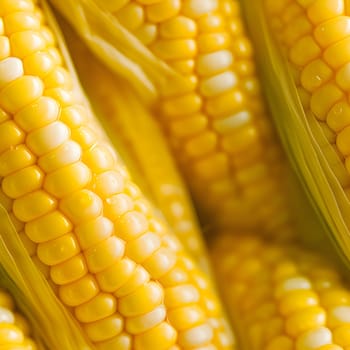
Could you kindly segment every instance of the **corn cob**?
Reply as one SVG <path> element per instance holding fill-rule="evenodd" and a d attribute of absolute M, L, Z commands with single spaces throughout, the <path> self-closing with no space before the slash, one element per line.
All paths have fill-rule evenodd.
<path fill-rule="evenodd" d="M 121 33 L 120 24 L 156 56 L 159 61 L 168 65 L 182 78 L 158 84 L 160 99 L 156 113 L 182 172 L 190 188 L 205 228 L 211 229 L 213 225 L 228 227 L 260 227 L 268 233 L 278 232 L 281 238 L 291 236 L 291 220 L 286 197 L 286 169 L 278 142 L 267 117 L 265 107 L 261 99 L 254 65 L 252 48 L 243 28 L 237 1 L 213 0 L 164 0 L 104 1 L 77 1 L 76 13 L 86 13 L 85 19 L 92 15 L 93 2 L 100 7 L 96 12 L 104 10 L 104 20 L 112 22 L 110 14 L 114 15 L 119 37 Z M 89 20 L 84 24 L 88 29 L 85 38 L 96 53 L 96 40 L 91 40 L 97 26 L 95 17 L 90 26 Z M 82 36 L 84 34 L 69 11 L 57 1 L 52 1 Z M 111 40 L 112 27 L 101 41 L 101 51 L 106 52 L 107 45 L 115 45 L 117 35 Z M 124 41 L 119 47 L 125 52 Z M 104 31 L 96 30 L 97 36 Z"/>
<path fill-rule="evenodd" d="M 36 350 L 37 348 L 35 342 L 29 337 L 30 333 L 30 327 L 26 319 L 19 313 L 15 309 L 15 305 L 13 300 L 9 293 L 3 289 L 0 289 L 0 349 L 17 350 Z"/>
<path fill-rule="evenodd" d="M 235 237 L 223 234 L 215 243 L 212 252 L 213 263 L 216 268 L 217 278 L 230 315 L 235 323 L 242 345 L 241 349 L 258 350 L 350 350 L 350 287 L 341 277 L 335 266 L 326 261 L 325 256 L 315 254 L 292 245 L 272 244 L 264 242 L 255 236 Z"/>
<path fill-rule="evenodd" d="M 168 349 L 231 348 L 229 332 L 225 329 L 218 301 L 194 263 L 185 254 L 182 247 L 161 220 L 156 218 L 151 205 L 137 206 L 138 201 L 147 201 L 132 182 L 127 171 L 99 131 L 98 126 L 80 99 L 81 95 L 70 73 L 64 66 L 61 54 L 56 45 L 56 38 L 46 22 L 47 6 L 43 11 L 31 0 L 0 0 L 0 98 L 1 120 L 0 125 L 1 205 L 6 208 L 14 226 L 33 261 L 49 281 L 61 302 L 69 309 L 90 342 L 98 349 Z"/>
<path fill-rule="evenodd" d="M 333 169 L 345 192 L 349 196 L 350 176 L 349 178 L 350 169 L 348 139 L 350 120 L 350 107 L 348 99 L 348 94 L 350 90 L 349 79 L 349 71 L 350 57 L 347 49 L 350 36 L 349 26 L 350 20 L 346 11 L 345 1 L 341 0 L 337 1 L 282 1 L 278 4 L 270 1 L 264 1 L 267 16 L 271 19 L 271 28 L 288 59 L 299 95 L 307 117 L 316 119 L 323 132 L 324 136 L 333 148 L 343 164 L 343 168 Z"/>
<path fill-rule="evenodd" d="M 0 349 L 7 350 L 36 350 L 37 348 L 35 342 L 29 338 L 30 331 L 30 327 L 26 319 L 20 314 L 15 311 L 14 301 L 8 292 L 3 289 L 0 289 Z"/>
<path fill-rule="evenodd" d="M 105 127 L 122 158 L 126 163 L 132 177 L 142 190 L 151 197 L 184 246 L 205 271 L 209 270 L 206 250 L 192 205 L 182 180 L 175 165 L 165 140 L 158 126 L 147 109 L 140 102 L 136 97 L 130 85 L 124 80 L 112 74 L 90 51 L 73 31 L 65 21 L 62 26 L 66 40 L 80 79 L 97 115 Z"/>

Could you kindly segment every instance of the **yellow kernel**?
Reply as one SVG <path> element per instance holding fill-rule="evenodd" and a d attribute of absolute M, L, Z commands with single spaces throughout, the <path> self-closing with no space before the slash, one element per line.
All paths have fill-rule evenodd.
<path fill-rule="evenodd" d="M 8 37 L 4 36 L 0 36 L 0 58 L 1 60 L 10 56 L 10 42 Z"/>
<path fill-rule="evenodd" d="M 0 88 L 2 88 L 13 81 L 23 76 L 24 73 L 23 68 L 23 64 L 21 60 L 15 57 L 9 57 L 0 61 Z"/>
<path fill-rule="evenodd" d="M 33 103 L 22 109 L 14 115 L 14 119 L 19 126 L 23 129 L 28 132 L 45 126 L 57 120 L 59 113 L 59 107 L 58 103 L 54 100 L 48 97 L 42 96 L 37 100 Z"/>
<path fill-rule="evenodd" d="M 330 110 L 327 115 L 327 124 L 333 131 L 338 132 L 339 132 L 346 127 L 350 125 L 350 106 L 348 102 L 344 101 L 339 101 L 341 102 L 336 103 Z"/>
<path fill-rule="evenodd" d="M 312 92 L 321 86 L 330 79 L 333 75 L 332 71 L 322 60 L 318 59 L 308 64 L 302 71 L 301 76 L 301 84 L 307 91 Z"/>
<path fill-rule="evenodd" d="M 163 40 L 159 40 L 152 44 L 151 44 L 150 48 L 154 53 L 157 56 L 161 59 L 172 61 L 170 60 L 190 59 L 195 57 L 197 53 L 197 47 L 196 42 L 192 39 L 173 39 L 171 40 L 165 39 Z"/>
<path fill-rule="evenodd" d="M 55 209 L 57 205 L 57 203 L 55 199 L 47 194 L 43 191 L 39 190 L 28 194 L 15 200 L 13 203 L 13 211 L 17 218 L 23 222 L 27 222 L 35 219 Z"/>
<path fill-rule="evenodd" d="M 103 271 L 96 274 L 97 282 L 98 280 L 99 285 L 103 291 L 108 292 L 113 292 L 125 284 L 133 274 L 137 265 L 131 260 L 127 258 L 123 258 L 115 263 L 111 266 Z"/>
<path fill-rule="evenodd" d="M 4 344 L 8 345 L 8 347 L 14 349 L 17 345 L 19 348 L 24 341 L 24 336 L 20 329 L 16 327 L 17 326 L 11 324 L 1 323 L 0 326 L 0 341 Z"/>
<path fill-rule="evenodd" d="M 321 293 L 320 298 L 320 303 L 323 307 L 327 308 L 331 308 L 335 306 L 341 305 L 345 305 L 350 303 L 350 295 L 348 291 L 344 289 L 336 288 L 330 288 L 332 289 L 328 289 Z"/>
<path fill-rule="evenodd" d="M 62 107 L 65 107 L 71 105 L 76 102 L 76 96 L 73 91 L 65 89 L 66 88 L 57 87 L 55 88 L 45 89 L 45 95 L 52 98 L 58 102 Z"/>
<path fill-rule="evenodd" d="M 333 341 L 337 344 L 344 347 L 350 346 L 350 326 L 348 325 L 344 325 L 339 327 L 338 327 L 333 330 Z"/>
<path fill-rule="evenodd" d="M 216 51 L 228 49 L 231 45 L 232 44 L 230 35 L 225 32 L 221 32 L 223 33 L 210 33 L 200 34 L 197 39 L 198 51 L 200 54 L 207 53 L 216 52 Z"/>
<path fill-rule="evenodd" d="M 118 308 L 122 315 L 126 316 L 126 317 L 142 315 L 143 314 L 149 312 L 159 305 L 162 301 L 163 295 L 163 290 L 160 285 L 155 282 L 147 282 L 132 293 L 122 297 L 119 300 L 119 306 Z"/>
<path fill-rule="evenodd" d="M 287 24 L 283 34 L 283 38 L 287 45 L 290 47 L 299 39 L 304 36 L 312 32 L 312 25 L 308 19 L 307 17 L 306 19 L 303 13 L 301 16 L 297 16 L 294 20 Z"/>
<path fill-rule="evenodd" d="M 281 314 L 285 316 L 289 315 L 297 311 L 309 308 L 310 307 L 318 305 L 318 296 L 313 291 L 309 290 L 295 290 L 285 295 L 280 299 L 278 307 Z"/>
<path fill-rule="evenodd" d="M 350 90 L 350 63 L 347 63 L 339 69 L 336 75 L 336 81 L 337 83 L 343 90 L 348 91 Z"/>
<path fill-rule="evenodd" d="M 134 344 L 135 350 L 142 350 L 147 349 L 154 348 L 158 350 L 165 350 L 176 343 L 177 333 L 175 329 L 166 322 L 162 322 L 162 323 L 143 333 L 135 336 Z"/>
<path fill-rule="evenodd" d="M 350 36 L 349 36 L 344 39 L 337 42 L 327 48 L 324 52 L 323 56 L 325 60 L 331 67 L 336 69 L 349 62 L 350 56 Z"/>
<path fill-rule="evenodd" d="M 341 153 L 341 154 L 345 156 L 350 155 L 350 144 L 349 140 L 350 134 L 350 126 L 347 126 L 339 133 L 336 139 L 336 143 L 337 147 Z"/>
<path fill-rule="evenodd" d="M 292 291 L 301 290 L 310 290 L 311 288 L 311 284 L 309 280 L 307 278 L 301 277 L 295 276 L 297 277 L 290 277 L 284 280 L 283 280 L 276 285 L 275 295 L 277 298 L 281 298 L 285 295 Z"/>
<path fill-rule="evenodd" d="M 28 75 L 38 76 L 38 77 L 42 78 L 44 77 L 52 71 L 54 67 L 54 63 L 52 58 L 50 54 L 44 51 L 37 51 L 28 56 L 26 56 L 23 60 L 24 73 Z"/>
<path fill-rule="evenodd" d="M 315 91 L 311 98 L 310 105 L 311 110 L 319 120 L 326 120 L 327 114 L 335 103 L 342 99 L 344 93 L 334 84 L 329 83 L 321 87 Z"/>
<path fill-rule="evenodd" d="M 148 232 L 133 240 L 129 241 L 126 246 L 126 255 L 136 262 L 141 263 L 149 257 L 160 247 L 161 243 L 160 238 L 155 234 L 151 232 Z"/>
<path fill-rule="evenodd" d="M 89 221 L 94 219 L 98 217 L 102 212 L 103 208 L 103 204 L 101 199 L 93 192 L 89 190 L 84 189 L 75 192 L 71 195 L 62 199 L 60 203 L 60 207 L 61 209 L 73 223 L 77 224 Z"/>
<path fill-rule="evenodd" d="M 131 277 L 121 286 L 117 289 L 114 293 L 118 298 L 126 296 L 131 294 L 138 290 L 141 286 L 145 285 L 150 280 L 150 276 L 148 273 L 142 266 L 138 265 L 133 271 Z"/>
<path fill-rule="evenodd" d="M 192 92 L 178 97 L 174 97 L 170 99 L 164 100 L 162 104 L 162 109 L 165 115 L 171 117 L 177 117 L 183 115 L 191 114 L 199 112 L 201 108 L 202 104 L 202 99 L 196 92 Z"/>
<path fill-rule="evenodd" d="M 200 296 L 198 291 L 193 285 L 189 284 L 184 284 L 178 286 L 170 287 L 165 289 L 165 305 L 170 309 L 182 306 L 188 304 L 194 304 L 198 302 Z"/>
<path fill-rule="evenodd" d="M 13 12 L 20 11 L 29 12 L 33 12 L 34 8 L 34 4 L 33 1 L 24 0 L 20 1 L 8 0 L 2 0 L 1 7 L 1 13 L 0 11 L 1 16 L 7 15 Z"/>
<path fill-rule="evenodd" d="M 36 160 L 35 156 L 31 153 L 25 145 L 22 144 L 17 146 L 13 146 L 8 150 L 4 152 L 0 155 L 0 176 L 3 177 L 8 175 L 23 168 L 27 167 L 34 164 Z M 1 125 L 0 128 L 1 130 Z"/>
<path fill-rule="evenodd" d="M 239 59 L 249 59 L 252 55 L 252 47 L 250 42 L 247 38 L 243 37 L 236 40 L 234 40 L 232 47 L 233 52 L 234 56 L 238 58 Z"/>
<path fill-rule="evenodd" d="M 82 249 L 85 250 L 92 247 L 111 236 L 113 234 L 114 230 L 113 222 L 102 216 L 101 216 L 91 221 L 84 221 L 79 225 L 75 229 L 75 233 Z"/>
<path fill-rule="evenodd" d="M 44 87 L 42 81 L 38 77 L 32 76 L 22 76 L 14 81 L 10 84 L 0 91 L 0 106 L 6 111 L 10 113 L 14 114 L 24 107 L 33 102 L 37 99 L 42 95 Z"/>
<path fill-rule="evenodd" d="M 120 315 L 116 314 L 116 315 L 111 316 L 98 321 L 92 322 L 85 325 L 83 327 L 86 333 L 90 340 L 94 342 L 98 342 L 113 338 L 121 333 L 123 329 L 124 323 L 123 319 Z M 118 346 L 117 349 L 119 349 L 120 342 L 117 342 Z M 126 341 L 124 339 L 123 343 Z M 120 348 L 123 349 L 125 348 Z"/>
<path fill-rule="evenodd" d="M 64 197 L 76 191 L 85 187 L 89 182 L 91 178 L 91 173 L 88 167 L 84 164 L 80 162 L 77 162 L 57 170 L 47 175 L 44 184 L 45 189 L 50 193 L 59 198 Z M 67 183 L 67 178 L 69 180 Z"/>
<path fill-rule="evenodd" d="M 213 126 L 215 130 L 221 134 L 227 134 L 232 132 L 245 125 L 247 125 L 252 122 L 252 116 L 250 112 L 243 110 L 243 111 L 236 113 L 233 114 L 223 118 L 218 119 L 213 122 Z"/>
<path fill-rule="evenodd" d="M 170 84 L 166 86 L 165 87 L 161 92 L 162 96 L 167 97 L 172 97 L 179 96 L 183 94 L 192 93 L 196 88 L 198 83 L 198 79 L 196 75 L 191 74 L 193 75 L 182 76 L 181 79 L 176 79 Z M 177 63 L 181 61 L 174 61 L 173 63 Z M 180 113 L 176 113 L 177 116 Z M 171 66 L 173 64 L 171 63 L 170 63 Z"/>
<path fill-rule="evenodd" d="M 126 28 L 132 31 L 141 26 L 144 21 L 144 11 L 142 7 L 134 2 L 130 2 L 123 7 L 123 8 L 118 11 L 117 11 L 115 15 L 120 23 Z"/>
<path fill-rule="evenodd" d="M 7 35 L 10 35 L 16 32 L 24 31 L 29 30 L 39 30 L 40 28 L 40 23 L 39 19 L 34 15 L 36 14 L 25 12 L 13 12 L 4 17 L 3 22 L 4 20 L 4 25 L 5 31 Z"/>
<path fill-rule="evenodd" d="M 60 120 L 66 124 L 71 128 L 73 129 L 79 127 L 83 124 L 84 124 L 86 117 L 86 113 L 85 109 L 81 106 L 75 105 L 71 106 L 68 106 L 64 108 L 62 108 L 60 116 Z"/>
<path fill-rule="evenodd" d="M 106 341 L 96 343 L 95 345 L 98 350 L 108 350 L 112 349 L 125 350 L 131 350 L 132 348 L 132 336 L 126 333 L 120 333 L 119 335 L 115 336 L 111 339 Z M 104 326 L 101 326 L 101 329 L 103 333 Z"/>
<path fill-rule="evenodd" d="M 117 301 L 112 295 L 100 293 L 93 298 L 87 302 L 75 308 L 75 316 L 79 321 L 84 323 L 88 323 L 100 320 L 112 315 L 116 312 L 117 306 Z"/>
<path fill-rule="evenodd" d="M 106 202 L 104 208 L 104 213 L 107 217 L 113 221 L 117 220 L 118 218 L 127 212 L 132 210 L 134 208 L 134 204 L 131 198 L 125 194 L 124 193 L 120 193 L 115 195 L 114 195 L 106 199 Z"/>
<path fill-rule="evenodd" d="M 53 282 L 58 285 L 62 285 L 71 283 L 81 278 L 87 274 L 88 270 L 86 265 L 85 260 L 82 254 L 79 254 L 61 263 L 51 267 L 50 272 L 50 276 Z"/>
<path fill-rule="evenodd" d="M 208 14 L 217 9 L 218 5 L 217 1 L 215 0 L 189 0 L 185 2 L 182 10 L 185 15 L 191 18 L 197 18 L 202 16 Z"/>
<path fill-rule="evenodd" d="M 179 0 L 164 0 L 160 2 L 155 4 L 150 4 L 150 5 L 146 7 L 146 15 L 148 20 L 155 23 L 159 23 L 167 20 L 171 18 L 176 16 L 179 12 L 181 7 L 181 1 Z"/>
<path fill-rule="evenodd" d="M 193 169 L 195 174 L 199 177 L 199 176 L 205 180 L 212 180 L 217 178 L 221 178 L 227 174 L 228 174 L 229 170 L 228 158 L 226 154 L 222 153 L 215 153 L 200 160 L 193 164 Z"/>
<path fill-rule="evenodd" d="M 135 211 L 130 211 L 121 216 L 121 218 L 115 224 L 115 228 L 117 236 L 127 241 L 129 241 L 138 237 L 148 230 L 148 221 L 144 215 Z"/>
<path fill-rule="evenodd" d="M 308 7 L 307 12 L 308 16 L 313 23 L 319 23 L 327 20 L 333 17 L 336 17 L 344 14 L 344 2 L 341 0 L 319 0 Z"/>
<path fill-rule="evenodd" d="M 217 136 L 214 132 L 210 131 L 205 131 L 205 132 L 198 135 L 186 142 L 184 147 L 187 154 L 191 157 L 199 157 L 209 153 L 213 151 L 215 148 L 217 144 Z"/>
<path fill-rule="evenodd" d="M 29 238 L 33 241 L 37 243 L 46 242 L 55 239 L 68 233 L 72 230 L 72 224 L 68 221 L 66 217 L 62 215 L 59 211 L 52 211 L 54 212 L 45 215 L 35 220 L 28 222 L 25 226 L 25 232 Z"/>
<path fill-rule="evenodd" d="M 56 67 L 50 72 L 45 76 L 44 80 L 45 88 L 48 89 L 52 88 L 61 87 L 68 88 L 68 89 L 72 88 L 73 84 L 69 73 L 65 68 L 61 67 Z"/>
<path fill-rule="evenodd" d="M 98 286 L 94 278 L 89 274 L 72 283 L 62 286 L 60 286 L 59 291 L 59 295 L 62 302 L 69 306 L 77 306 L 82 304 L 90 300 L 98 294 Z"/>
<path fill-rule="evenodd" d="M 75 237 L 72 233 L 70 233 L 50 241 L 49 242 L 39 243 L 37 250 L 37 254 L 40 260 L 47 265 L 52 266 L 63 262 L 69 259 L 75 255 L 79 253 L 80 249 Z"/>
<path fill-rule="evenodd" d="M 197 24 L 199 32 L 205 33 L 216 32 L 220 32 L 224 29 L 227 24 L 223 17 L 214 12 L 213 13 L 209 13 L 197 19 Z"/>
<path fill-rule="evenodd" d="M 2 136 L 0 142 L 0 151 L 1 153 L 7 150 L 11 150 L 11 148 L 24 142 L 25 136 L 23 132 L 11 119 L 0 124 L 0 133 Z"/>
<path fill-rule="evenodd" d="M 180 60 L 171 62 L 169 65 L 179 73 L 182 75 L 188 75 L 193 74 L 195 66 L 195 61 L 191 59 L 186 59 L 188 60 Z"/>
<path fill-rule="evenodd" d="M 274 338 L 267 343 L 266 350 L 282 350 L 280 349 L 288 350 L 292 350 L 294 349 L 293 342 L 289 337 L 281 335 Z"/>
<path fill-rule="evenodd" d="M 290 51 L 289 55 L 291 62 L 299 66 L 304 66 L 308 63 L 317 58 L 321 55 L 321 51 L 319 47 L 311 35 L 307 35 L 298 40 L 293 46 Z"/>
<path fill-rule="evenodd" d="M 120 173 L 114 170 L 110 170 L 96 175 L 94 181 L 93 186 L 94 190 L 99 196 L 103 198 L 107 198 L 118 193 L 121 193 L 124 189 L 124 180 Z"/>
<path fill-rule="evenodd" d="M 99 173 L 106 170 L 113 168 L 114 164 L 114 159 L 110 151 L 105 147 L 100 145 L 96 145 L 96 146 L 84 152 L 83 160 L 85 164 L 87 164 L 91 170 L 95 173 Z"/>
<path fill-rule="evenodd" d="M 156 251 L 153 255 L 143 262 L 144 267 L 154 279 L 159 279 L 167 273 L 175 266 L 177 259 L 175 253 L 171 250 L 167 248 L 163 247 Z"/>
<path fill-rule="evenodd" d="M 31 30 L 23 31 L 14 33 L 10 37 L 10 42 L 12 51 L 12 55 L 16 57 L 23 58 L 37 51 L 43 51 L 46 47 L 46 43 L 40 32 L 35 31 Z"/>
<path fill-rule="evenodd" d="M 323 47 L 327 47 L 332 44 L 345 38 L 350 35 L 350 19 L 346 16 L 338 16 L 318 25 L 314 31 L 314 35 L 319 44 Z"/>
<path fill-rule="evenodd" d="M 229 91 L 225 93 L 207 100 L 205 107 L 206 111 L 210 115 L 214 117 L 221 117 L 233 114 L 240 110 L 244 102 L 244 96 L 240 90 L 236 88 Z"/>
<path fill-rule="evenodd" d="M 206 116 L 202 114 L 194 114 L 190 116 L 183 119 L 176 119 L 170 122 L 170 128 L 171 132 L 175 137 L 182 138 L 191 136 L 196 134 L 204 130 L 208 123 Z"/>
<path fill-rule="evenodd" d="M 305 331 L 313 329 L 325 325 L 326 321 L 326 313 L 322 308 L 317 306 L 313 306 L 302 310 L 297 311 L 289 316 L 287 317 L 285 325 L 286 333 L 292 337 L 296 337 Z"/>
<path fill-rule="evenodd" d="M 38 164 L 45 172 L 49 173 L 58 169 L 66 166 L 70 164 L 78 162 L 81 159 L 82 151 L 80 147 L 76 142 L 69 140 L 58 147 L 52 151 L 42 156 L 38 159 Z"/>
<path fill-rule="evenodd" d="M 115 262 L 123 257 L 125 246 L 124 242 L 115 236 L 111 236 L 105 240 L 86 250 L 84 253 L 89 270 L 94 273 L 100 272 L 109 267 L 113 265 Z"/>
<path fill-rule="evenodd" d="M 135 30 L 133 34 L 145 45 L 147 46 L 151 44 L 157 37 L 158 32 L 157 31 L 157 25 L 146 23 L 145 23 L 139 27 Z"/>
<path fill-rule="evenodd" d="M 18 198 L 33 191 L 40 189 L 42 186 L 44 175 L 40 169 L 36 166 L 29 166 L 10 175 L 4 178 L 2 182 L 2 187 L 5 194 L 11 198 Z"/>
<path fill-rule="evenodd" d="M 222 145 L 224 149 L 230 153 L 235 154 L 235 155 L 244 152 L 248 149 L 252 147 L 257 142 L 258 136 L 256 128 L 251 126 L 248 126 L 241 129 L 239 133 L 235 133 L 234 135 L 227 135 L 222 138 Z"/>
<path fill-rule="evenodd" d="M 177 16 L 170 19 L 160 24 L 159 31 L 160 29 L 160 34 L 163 38 L 174 39 L 178 39 L 183 38 L 183 39 L 195 37 L 197 33 L 196 23 L 191 19 L 187 17 L 183 16 Z"/>
<path fill-rule="evenodd" d="M 185 348 L 195 347 L 203 345 L 205 345 L 211 341 L 213 337 L 213 329 L 207 324 L 204 324 L 197 326 L 181 332 L 179 333 L 178 340 L 179 345 Z"/>
<path fill-rule="evenodd" d="M 205 314 L 201 307 L 197 305 L 190 305 L 186 306 L 182 306 L 175 309 L 169 310 L 167 315 L 170 322 L 176 329 L 180 331 L 185 330 L 203 323 L 206 319 Z"/>
<path fill-rule="evenodd" d="M 70 132 L 67 126 L 63 123 L 59 121 L 56 121 L 52 123 L 31 132 L 27 136 L 26 142 L 28 147 L 35 154 L 39 156 L 43 155 L 55 149 L 60 146 L 66 141 L 67 141 L 70 135 Z"/>
<path fill-rule="evenodd" d="M 164 321 L 167 313 L 165 308 L 162 304 L 160 306 L 149 312 L 145 314 L 139 316 L 127 318 L 125 326 L 126 331 L 131 334 L 140 334 L 145 332 L 155 327 L 159 324 Z"/>

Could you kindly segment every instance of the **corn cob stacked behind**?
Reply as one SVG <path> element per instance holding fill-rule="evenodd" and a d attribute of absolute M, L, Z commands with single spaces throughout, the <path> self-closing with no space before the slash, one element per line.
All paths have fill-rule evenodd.
<path fill-rule="evenodd" d="M 12 298 L 9 293 L 2 289 L 0 289 L 0 348 L 6 350 L 36 350 L 37 348 L 35 342 L 29 338 L 30 328 L 28 324 L 26 319 L 20 314 L 14 311 L 14 303 Z"/>
<path fill-rule="evenodd" d="M 209 271 L 209 267 L 206 250 L 197 220 L 188 194 L 168 148 L 167 144 L 158 126 L 145 106 L 140 103 L 130 85 L 124 80 L 110 72 L 88 49 L 73 31 L 66 22 L 62 22 L 62 26 L 70 53 L 75 64 L 80 79 L 97 115 L 105 127 L 117 149 L 127 166 L 133 179 L 141 188 L 143 192 L 147 193 L 163 214 L 165 218 L 183 245 L 205 271 Z"/>
<path fill-rule="evenodd" d="M 275 233 L 283 240 L 293 235 L 285 185 L 287 171 L 280 148 L 266 114 L 265 108 L 260 98 L 259 87 L 252 58 L 252 49 L 243 29 L 237 2 L 208 0 L 204 1 L 189 0 L 179 1 L 136 1 L 94 1 L 107 14 L 112 13 L 121 24 L 144 44 L 161 62 L 165 62 L 183 78 L 159 86 L 161 98 L 157 114 L 183 173 L 189 185 L 205 226 L 210 229 L 216 225 L 234 227 L 262 227 L 267 234 Z M 52 1 L 75 26 L 74 20 L 56 1 Z M 88 42 L 96 24 L 91 23 L 87 37 Z M 107 43 L 114 46 L 116 41 L 106 39 L 101 48 L 105 48 Z M 76 10 L 83 11 L 85 4 L 78 2 Z"/>
<path fill-rule="evenodd" d="M 346 11 L 346 2 L 342 0 L 335 1 L 282 1 L 278 3 L 264 0 L 266 13 L 271 19 L 271 29 L 278 40 L 288 58 L 303 106 L 309 119 L 315 118 L 322 129 L 326 138 L 343 164 L 343 167 L 334 167 L 334 171 L 347 196 L 349 196 L 350 179 L 349 174 L 350 170 L 348 157 L 350 153 L 348 142 L 350 115 L 349 94 L 350 90 L 349 79 L 349 72 L 350 57 L 348 51 L 350 20 Z"/>
<path fill-rule="evenodd" d="M 64 67 L 51 30 L 44 23 L 44 14 L 31 0 L 2 0 L 0 4 L 0 97 L 1 119 L 0 127 L 1 203 L 8 211 L 14 225 L 33 260 L 48 279 L 61 302 L 69 308 L 90 341 L 99 349 L 144 349 L 154 345 L 157 349 L 210 347 L 229 348 L 231 340 L 224 329 L 218 301 L 210 291 L 206 280 L 187 256 L 173 235 L 169 233 L 163 223 L 154 217 L 153 210 L 130 179 L 128 174 L 103 139 L 92 128 L 95 124 L 88 119 L 88 113 L 77 99 L 75 87 L 68 72 Z"/>
<path fill-rule="evenodd" d="M 263 241 L 255 236 L 234 237 L 230 234 L 225 234 L 218 238 L 213 247 L 212 256 L 222 294 L 240 337 L 242 349 L 259 350 L 350 350 L 350 288 L 332 264 L 325 261 L 325 257 L 302 249 L 296 246 L 271 244 Z"/>

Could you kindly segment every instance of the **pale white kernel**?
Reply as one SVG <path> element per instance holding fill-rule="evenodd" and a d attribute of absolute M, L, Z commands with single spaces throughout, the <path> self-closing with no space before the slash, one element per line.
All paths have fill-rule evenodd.
<path fill-rule="evenodd" d="M 15 320 L 14 321 L 14 316 L 12 312 L 0 306 L 0 324 L 3 323 L 10 324 L 14 324 Z"/>
<path fill-rule="evenodd" d="M 350 323 L 350 306 L 345 306 L 339 306 L 335 307 L 330 311 L 333 316 L 340 321 L 346 323 Z"/>
<path fill-rule="evenodd" d="M 216 0 L 188 0 L 184 2 L 183 8 L 183 12 L 188 16 L 193 18 L 197 18 L 203 15 L 210 13 L 210 12 L 215 10 L 218 6 L 218 1 Z"/>
<path fill-rule="evenodd" d="M 318 327 L 320 328 L 313 329 L 304 333 L 299 337 L 298 338 L 296 342 L 296 350 L 310 350 L 317 349 L 325 345 L 333 343 L 332 342 L 332 334 L 330 330 L 328 328 L 324 327 Z"/>
<path fill-rule="evenodd" d="M 203 80 L 200 85 L 200 89 L 203 95 L 209 97 L 218 95 L 227 91 L 233 88 L 237 83 L 237 76 L 231 71 L 225 71 L 209 78 Z"/>
<path fill-rule="evenodd" d="M 225 118 L 220 119 L 216 120 L 213 124 L 214 129 L 217 131 L 222 134 L 227 133 L 229 133 L 238 128 L 250 122 L 251 118 L 251 114 L 247 111 L 241 111 Z"/>
<path fill-rule="evenodd" d="M 9 57 L 0 61 L 0 88 L 22 76 L 24 73 L 22 61 L 18 58 L 14 57 Z"/>
<path fill-rule="evenodd" d="M 197 70 L 199 74 L 208 76 L 212 75 L 229 68 L 233 61 L 233 56 L 231 52 L 227 50 L 223 50 L 215 52 L 201 55 L 199 55 L 197 63 Z"/>
<path fill-rule="evenodd" d="M 203 345 L 205 345 L 210 342 L 213 337 L 213 330 L 211 326 L 207 324 L 203 324 L 198 326 L 179 333 L 179 343 L 186 348 L 187 347 L 195 347 Z"/>

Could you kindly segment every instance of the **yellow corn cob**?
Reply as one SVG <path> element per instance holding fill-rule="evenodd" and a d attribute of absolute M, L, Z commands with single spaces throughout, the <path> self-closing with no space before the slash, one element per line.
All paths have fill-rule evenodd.
<path fill-rule="evenodd" d="M 0 0 L 0 151 L 1 205 L 7 209 L 11 220 L 34 262 L 48 279 L 61 302 L 71 310 L 72 315 L 80 324 L 86 336 L 97 349 L 192 349 L 231 348 L 231 340 L 221 315 L 220 306 L 208 283 L 191 260 L 185 254 L 182 247 L 160 219 L 154 216 L 151 205 L 137 206 L 138 201 L 147 201 L 130 179 L 128 174 L 99 130 L 98 126 L 79 98 L 80 94 L 74 80 L 63 64 L 62 56 L 56 45 L 56 37 L 45 22 L 47 11 L 42 12 L 32 0 Z"/>
<path fill-rule="evenodd" d="M 235 237 L 226 234 L 217 240 L 213 247 L 212 254 L 213 261 L 217 274 L 217 278 L 227 306 L 239 333 L 242 349 L 257 350 L 350 350 L 350 287 L 341 277 L 336 268 L 326 261 L 325 256 L 315 254 L 296 246 L 265 243 L 255 236 Z"/>
<path fill-rule="evenodd" d="M 308 118 L 316 119 L 323 132 L 324 136 L 332 146 L 342 163 L 344 167 L 333 167 L 334 172 L 348 197 L 350 193 L 350 163 L 349 159 L 350 151 L 348 139 L 350 130 L 350 105 L 348 99 L 348 95 L 350 91 L 350 53 L 348 44 L 350 39 L 350 22 L 349 13 L 346 9 L 346 1 L 342 0 L 328 1 L 303 1 L 285 0 L 278 3 L 265 0 L 264 5 L 266 14 L 271 20 L 271 28 L 289 61 L 300 98 Z"/>
<path fill-rule="evenodd" d="M 114 75 L 93 55 L 73 31 L 69 29 L 66 22 L 62 25 L 69 49 L 75 64 L 79 77 L 100 120 L 105 125 L 106 129 L 119 152 L 126 163 L 132 177 L 144 193 L 149 194 L 153 201 L 161 211 L 185 248 L 189 251 L 199 264 L 205 271 L 209 270 L 206 250 L 192 205 L 182 180 L 174 163 L 166 142 L 158 126 L 147 109 L 136 97 L 129 84 L 121 78 Z"/>
<path fill-rule="evenodd" d="M 0 349 L 5 350 L 36 350 L 37 348 L 35 342 L 29 338 L 30 330 L 29 324 L 25 318 L 14 310 L 15 309 L 13 300 L 9 293 L 7 293 L 4 289 L 0 289 Z"/>
<path fill-rule="evenodd" d="M 156 56 L 176 71 L 183 79 L 171 81 L 160 87 L 160 105 L 157 115 L 181 169 L 191 189 L 203 223 L 210 228 L 213 224 L 225 227 L 260 227 L 269 234 L 278 232 L 281 238 L 291 236 L 290 215 L 286 199 L 286 169 L 282 159 L 281 151 L 269 121 L 261 98 L 253 60 L 252 48 L 243 28 L 237 1 L 196 0 L 116 1 L 95 1 L 100 7 L 113 14 L 122 25 L 133 34 Z"/>

